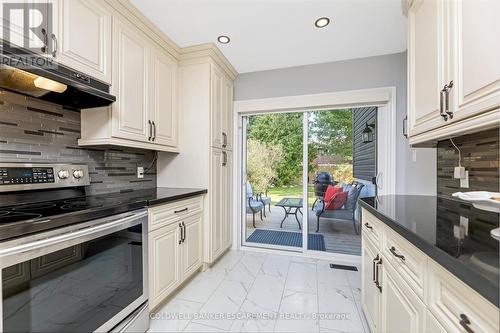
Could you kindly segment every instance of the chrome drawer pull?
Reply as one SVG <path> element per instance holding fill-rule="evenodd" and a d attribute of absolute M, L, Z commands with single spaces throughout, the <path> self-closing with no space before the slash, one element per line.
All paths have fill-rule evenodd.
<path fill-rule="evenodd" d="M 467 333 L 474 333 L 474 332 L 469 326 L 471 323 L 467 316 L 464 314 L 460 314 L 460 316 L 461 320 L 459 321 L 460 325 L 464 328 Z"/>
<path fill-rule="evenodd" d="M 405 261 L 405 256 L 397 253 L 395 248 L 394 246 L 389 249 L 392 254 L 396 257 L 401 259 L 401 260 Z"/>

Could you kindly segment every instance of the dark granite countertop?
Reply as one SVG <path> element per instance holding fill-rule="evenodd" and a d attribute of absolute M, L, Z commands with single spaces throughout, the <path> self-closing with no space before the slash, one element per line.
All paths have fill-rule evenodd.
<path fill-rule="evenodd" d="M 359 200 L 361 207 L 366 209 L 422 251 L 480 294 L 498 307 L 499 303 L 499 242 L 490 235 L 490 231 L 499 226 L 499 214 L 488 212 L 474 208 L 468 203 L 435 196 L 401 195 L 388 195 L 375 198 L 364 198 Z M 465 232 L 463 239 L 459 239 L 459 228 Z"/>

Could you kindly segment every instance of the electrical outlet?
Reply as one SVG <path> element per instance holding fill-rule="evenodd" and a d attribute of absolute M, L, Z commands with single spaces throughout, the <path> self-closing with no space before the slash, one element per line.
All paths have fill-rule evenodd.
<path fill-rule="evenodd" d="M 469 171 L 465 171 L 465 177 L 462 179 L 460 179 L 460 187 L 463 188 L 469 188 Z"/>
<path fill-rule="evenodd" d="M 454 168 L 454 178 L 457 179 L 464 179 L 465 177 L 465 167 L 459 166 Z"/>
<path fill-rule="evenodd" d="M 463 227 L 465 232 L 465 236 L 469 235 L 468 234 L 469 224 L 469 219 L 467 217 L 461 216 L 460 217 L 460 226 L 462 226 Z"/>
<path fill-rule="evenodd" d="M 144 178 L 144 167 L 137 167 L 137 178 L 141 179 Z"/>
<path fill-rule="evenodd" d="M 417 151 L 418 150 L 414 149 L 412 151 L 412 161 L 415 162 L 417 161 Z"/>

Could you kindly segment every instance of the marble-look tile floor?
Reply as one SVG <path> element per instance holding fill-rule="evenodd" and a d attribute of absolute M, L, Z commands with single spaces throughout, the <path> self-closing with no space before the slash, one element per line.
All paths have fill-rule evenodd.
<path fill-rule="evenodd" d="M 198 274 L 167 303 L 151 315 L 150 332 L 345 332 L 370 332 L 362 313 L 360 292 L 361 276 L 360 272 L 331 269 L 328 261 L 298 257 L 251 252 L 229 251 L 212 268 Z"/>

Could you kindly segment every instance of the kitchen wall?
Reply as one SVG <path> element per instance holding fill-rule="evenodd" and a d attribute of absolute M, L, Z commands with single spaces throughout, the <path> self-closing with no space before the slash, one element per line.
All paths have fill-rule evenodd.
<path fill-rule="evenodd" d="M 151 151 L 117 147 L 109 148 L 98 147 L 94 148 L 79 147 L 77 141 L 80 136 L 80 112 L 67 109 L 60 106 L 0 90 L 0 162 L 82 163 L 88 165 L 91 179 L 91 186 L 87 187 L 87 193 L 92 194 L 151 188 L 156 187 L 156 166 L 146 173 L 144 179 L 137 179 L 136 172 L 137 166 L 149 167 L 154 161 L 155 153 Z"/>
<path fill-rule="evenodd" d="M 241 100 L 265 98 L 299 95 L 395 86 L 397 91 L 397 149 L 396 156 L 397 162 L 396 189 L 397 193 L 422 194 L 436 194 L 436 150 L 432 148 L 410 148 L 407 141 L 402 134 L 402 128 L 403 120 L 406 114 L 406 52 L 394 54 L 311 65 L 240 74 L 235 81 L 235 100 Z"/>
<path fill-rule="evenodd" d="M 437 189 L 438 195 L 450 197 L 453 192 L 464 191 L 482 190 L 495 192 L 499 192 L 499 129 L 497 128 L 476 133 L 453 138 L 454 142 L 461 151 L 461 165 L 465 167 L 469 172 L 469 188 L 460 188 L 460 181 L 454 178 L 454 167 L 458 165 L 458 152 L 449 139 L 438 143 L 437 148 Z"/>

